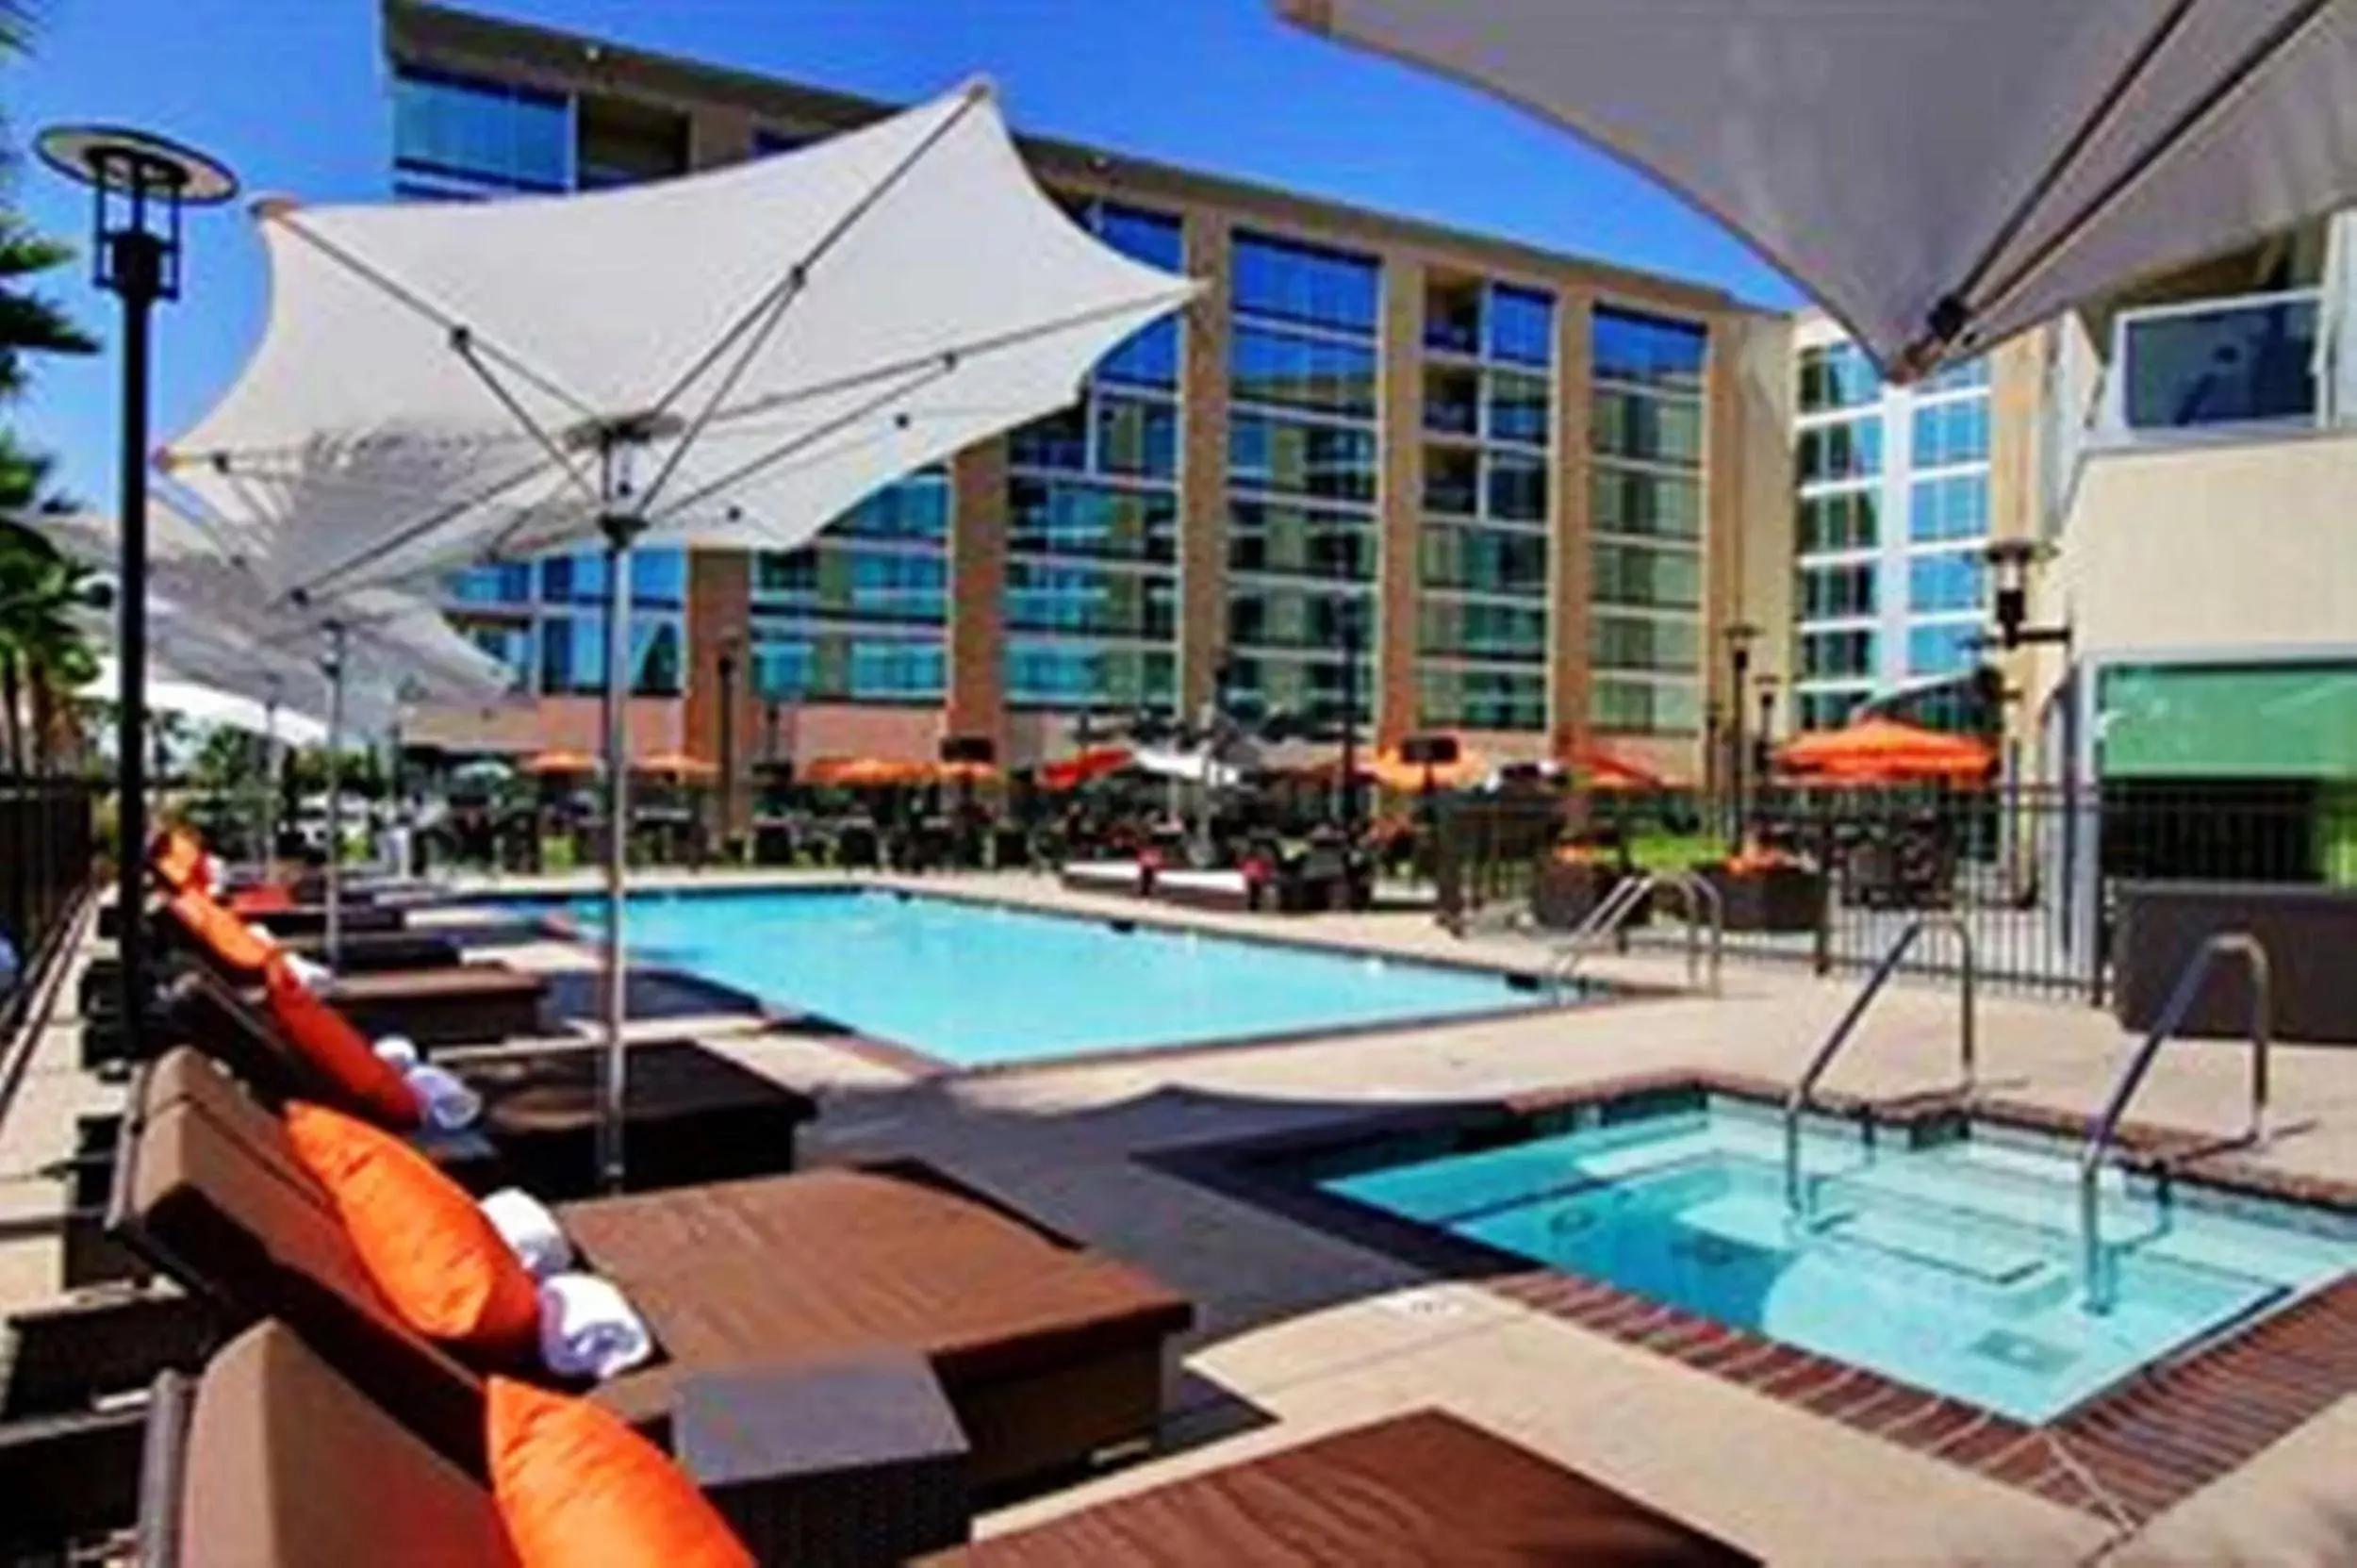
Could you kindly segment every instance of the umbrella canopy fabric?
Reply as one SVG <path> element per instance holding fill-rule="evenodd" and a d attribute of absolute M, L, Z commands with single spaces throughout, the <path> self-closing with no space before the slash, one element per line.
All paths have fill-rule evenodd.
<path fill-rule="evenodd" d="M 817 758 L 803 774 L 805 782 L 819 786 L 849 788 L 894 786 L 918 782 L 923 776 L 923 764 L 872 757 Z"/>
<path fill-rule="evenodd" d="M 635 766 L 640 773 L 685 782 L 717 779 L 718 772 L 717 765 L 681 751 L 664 751 L 639 760 Z"/>
<path fill-rule="evenodd" d="M 597 773 L 601 767 L 599 759 L 585 752 L 563 749 L 551 749 L 533 754 L 518 766 L 518 771 L 526 776 L 546 778 L 585 777 Z"/>
<path fill-rule="evenodd" d="M 283 743 L 300 746 L 316 746 L 324 740 L 327 727 L 321 720 L 282 706 L 273 715 L 266 701 L 197 681 L 151 677 L 146 684 L 146 698 L 150 709 L 174 713 L 199 724 L 225 727 L 258 735 L 273 734 Z M 112 701 L 118 689 L 119 671 L 112 657 L 101 657 L 95 677 L 80 688 L 80 695 L 91 700 Z"/>
<path fill-rule="evenodd" d="M 1067 791 L 1130 767 L 1135 762 L 1135 753 L 1127 747 L 1097 747 L 1083 751 L 1071 757 L 1046 763 L 1040 770 L 1039 781 L 1043 787 L 1055 791 Z"/>
<path fill-rule="evenodd" d="M 1859 782 L 1946 779 L 1960 782 L 1986 778 L 1995 760 L 1986 745 L 1966 736 L 1929 730 L 1877 717 L 1838 730 L 1804 735 L 1787 744 L 1776 755 L 1779 765 L 1789 771 Z"/>
<path fill-rule="evenodd" d="M 2357 198 L 2357 0 L 1274 0 L 1294 23 L 1474 84 L 1559 124 L 1649 173 L 1742 236 L 1828 308 L 1887 373 L 1903 381 L 1950 357 L 1966 357 L 2135 277 L 2237 247 Z"/>
<path fill-rule="evenodd" d="M 1491 776 L 1492 765 L 1478 751 L 1460 747 L 1454 761 L 1428 765 L 1408 760 L 1396 749 L 1385 748 L 1359 767 L 1362 776 L 1372 779 L 1379 787 L 1397 793 L 1420 793 L 1428 786 L 1436 790 L 1456 790 L 1475 787 Z"/>
<path fill-rule="evenodd" d="M 1240 783 L 1248 763 L 1224 758 L 1216 761 L 1208 747 L 1183 751 L 1170 748 L 1140 747 L 1133 754 L 1133 765 L 1141 771 L 1152 776 L 1211 787 L 1231 787 Z"/>
<path fill-rule="evenodd" d="M 1637 791 L 1658 790 L 1668 787 L 1666 780 L 1660 775 L 1601 749 L 1591 748 L 1579 753 L 1574 761 L 1574 770 L 1581 785 L 1591 790 L 1615 791 Z"/>
<path fill-rule="evenodd" d="M 167 449 L 165 468 L 285 593 L 406 579 L 459 560 L 525 553 L 597 535 L 602 516 L 627 512 L 654 538 L 792 549 L 885 481 L 1072 402 L 1093 364 L 1125 338 L 1193 297 L 1195 284 L 1122 256 L 1077 225 L 1033 183 L 983 82 L 879 123 L 795 152 L 672 179 L 563 197 L 309 208 L 266 201 L 255 211 L 272 271 L 272 312 L 257 350 L 220 404 Z"/>

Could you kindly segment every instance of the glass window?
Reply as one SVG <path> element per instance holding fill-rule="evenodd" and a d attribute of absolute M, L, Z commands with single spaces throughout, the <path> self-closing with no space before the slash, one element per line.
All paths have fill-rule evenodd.
<path fill-rule="evenodd" d="M 1800 636 L 1801 672 L 1804 678 L 1858 676 L 1872 676 L 1875 668 L 1876 634 L 1865 628 L 1835 631 L 1803 631 Z"/>
<path fill-rule="evenodd" d="M 680 607 L 686 598 L 687 558 L 684 549 L 652 547 L 634 550 L 630 556 L 631 589 L 634 605 L 645 606 Z"/>
<path fill-rule="evenodd" d="M 453 572 L 445 579 L 444 591 L 451 600 L 461 604 L 527 604 L 532 601 L 533 567 L 529 562 L 507 562 L 471 567 Z"/>
<path fill-rule="evenodd" d="M 1986 358 L 1976 358 L 1945 367 L 1920 384 L 1920 391 L 1931 393 L 1973 388 L 1985 388 L 1989 384 L 1988 364 Z"/>
<path fill-rule="evenodd" d="M 1097 471 L 1109 473 L 1165 478 L 1177 475 L 1178 412 L 1173 404 L 1100 395 L 1095 398 Z"/>
<path fill-rule="evenodd" d="M 766 701 L 799 701 L 814 696 L 815 649 L 810 636 L 788 634 L 756 625 L 753 635 L 752 679 L 755 696 Z"/>
<path fill-rule="evenodd" d="M 1014 467 L 1085 471 L 1088 464 L 1088 413 L 1085 400 L 1069 407 L 1046 416 L 1017 429 L 1009 437 L 1009 461 Z"/>
<path fill-rule="evenodd" d="M 540 689 L 546 694 L 585 694 L 604 691 L 605 618 L 593 612 L 547 617 L 541 621 Z M 677 697 L 683 689 L 684 625 L 677 617 L 651 615 L 632 618 L 632 653 L 633 696 Z"/>
<path fill-rule="evenodd" d="M 1008 701 L 1020 706 L 1060 708 L 1169 709 L 1175 702 L 1177 679 L 1176 654 L 1164 650 L 1094 647 L 1084 644 L 1015 637 L 1006 643 L 1005 669 Z"/>
<path fill-rule="evenodd" d="M 1276 317 L 1325 326 L 1373 334 L 1379 320 L 1380 268 L 1373 258 L 1240 231 L 1234 238 L 1234 308 L 1240 313 Z"/>
<path fill-rule="evenodd" d="M 1543 605 L 1477 601 L 1452 601 L 1426 598 L 1419 605 L 1419 651 L 1424 653 L 1532 663 L 1543 662 L 1547 645 L 1547 616 Z"/>
<path fill-rule="evenodd" d="M 1487 375 L 1487 434 L 1491 438 L 1541 446 L 1550 445 L 1551 388 L 1546 378 L 1494 371 Z"/>
<path fill-rule="evenodd" d="M 1548 293 L 1497 284 L 1490 289 L 1487 313 L 1489 356 L 1517 363 L 1543 366 L 1553 363 L 1554 323 L 1554 298 Z"/>
<path fill-rule="evenodd" d="M 1804 349 L 1798 356 L 1798 410 L 1803 414 L 1860 406 L 1878 401 L 1882 388 L 1870 360 L 1854 344 L 1845 342 Z"/>
<path fill-rule="evenodd" d="M 1174 272 L 1182 270 L 1184 264 L 1183 225 L 1178 217 L 1115 203 L 1099 201 L 1090 204 L 1088 227 L 1113 248 L 1132 258 Z"/>
<path fill-rule="evenodd" d="M 1882 471 L 1882 421 L 1878 414 L 1804 429 L 1799 437 L 1796 466 L 1800 482 L 1873 477 Z"/>
<path fill-rule="evenodd" d="M 1478 454 L 1467 449 L 1427 447 L 1425 454 L 1424 506 L 1426 511 L 1472 518 L 1479 512 L 1481 465 Z"/>
<path fill-rule="evenodd" d="M 940 555 L 849 551 L 836 553 L 849 569 L 848 608 L 852 614 L 865 618 L 941 621 L 947 618 L 947 563 Z"/>
<path fill-rule="evenodd" d="M 1543 731 L 1547 720 L 1546 678 L 1541 671 L 1424 668 L 1418 671 L 1420 725 L 1435 728 L 1462 728 L 1503 731 Z"/>
<path fill-rule="evenodd" d="M 1700 554 L 1691 550 L 1600 541 L 1591 545 L 1591 598 L 1598 602 L 1670 608 L 1695 608 L 1701 604 L 1702 569 Z"/>
<path fill-rule="evenodd" d="M 1988 454 L 1988 403 L 1984 397 L 1966 397 L 1916 406 L 1913 414 L 1911 460 L 1916 468 L 1926 469 L 1986 461 Z"/>
<path fill-rule="evenodd" d="M 1228 608 L 1228 642 L 1233 647 L 1338 649 L 1348 639 L 1347 618 L 1357 613 L 1362 644 L 1369 622 L 1362 607 L 1368 601 L 1364 592 L 1290 586 L 1239 585 L 1230 595 Z"/>
<path fill-rule="evenodd" d="M 1909 491 L 1909 539 L 1920 542 L 1980 538 L 1987 534 L 1987 481 L 1984 474 L 1967 474 L 1915 481 Z"/>
<path fill-rule="evenodd" d="M 1983 602 L 1983 562 L 1977 553 L 1967 552 L 1920 555 L 1909 560 L 1909 609 L 1919 613 L 1980 609 Z"/>
<path fill-rule="evenodd" d="M 1608 464 L 1597 464 L 1591 478 L 1592 527 L 1600 532 L 1694 540 L 1702 534 L 1701 486 L 1698 478 L 1622 469 Z"/>
<path fill-rule="evenodd" d="M 400 67 L 393 82 L 395 161 L 401 173 L 427 175 L 435 195 L 494 195 L 527 191 L 558 192 L 571 189 L 571 115 L 564 96 L 420 68 Z"/>
<path fill-rule="evenodd" d="M 453 626 L 476 647 L 498 660 L 509 670 L 511 690 L 528 691 L 533 687 L 535 670 L 533 628 L 529 620 L 478 619 L 453 617 Z"/>
<path fill-rule="evenodd" d="M 1233 331 L 1230 396 L 1241 402 L 1302 407 L 1355 417 L 1372 418 L 1376 412 L 1376 359 L 1370 344 L 1302 336 L 1269 327 L 1239 323 Z"/>
<path fill-rule="evenodd" d="M 1624 733 L 1690 734 L 1701 728 L 1701 695 L 1698 682 L 1631 679 L 1600 674 L 1591 685 L 1591 722 L 1598 729 Z"/>
<path fill-rule="evenodd" d="M 943 647 L 939 642 L 854 637 L 847 644 L 848 696 L 854 701 L 936 701 L 946 689 L 946 660 Z"/>
<path fill-rule="evenodd" d="M 1544 460 L 1501 452 L 1487 452 L 1482 459 L 1487 480 L 1487 517 L 1502 520 L 1544 523 L 1548 514 L 1548 470 Z"/>
<path fill-rule="evenodd" d="M 1241 571 L 1292 574 L 1318 578 L 1372 581 L 1376 570 L 1377 546 L 1376 522 L 1368 514 L 1327 510 L 1272 502 L 1234 500 L 1229 503 L 1228 558 L 1230 568 Z"/>
<path fill-rule="evenodd" d="M 1803 553 L 1871 549 L 1878 542 L 1879 491 L 1868 488 L 1806 497 L 1797 503 L 1796 532 L 1797 550 Z"/>
<path fill-rule="evenodd" d="M 1421 583 L 1427 587 L 1456 588 L 1544 598 L 1547 592 L 1549 538 L 1543 534 L 1428 523 L 1422 530 L 1420 552 Z"/>
<path fill-rule="evenodd" d="M 945 542 L 948 532 L 949 491 L 947 475 L 936 468 L 898 480 L 869 495 L 829 523 L 826 532 L 828 536 Z"/>
<path fill-rule="evenodd" d="M 1009 547 L 1012 552 L 1090 555 L 1166 562 L 1175 559 L 1178 528 L 1176 494 L 1165 488 L 1121 488 L 1075 481 L 1016 475 L 1009 481 Z"/>
<path fill-rule="evenodd" d="M 1591 447 L 1596 453 L 1696 467 L 1702 458 L 1703 409 L 1698 399 L 1664 397 L 1633 391 L 1601 391 L 1591 404 Z"/>
<path fill-rule="evenodd" d="M 1973 624 L 1914 626 L 1908 633 L 1908 668 L 1911 676 L 1921 677 L 1955 674 L 1973 668 L 1979 661 L 1977 643 L 1980 629 Z"/>
<path fill-rule="evenodd" d="M 2316 372 L 2319 300 L 2310 291 L 2287 298 L 2221 301 L 2199 309 L 2171 308 L 2122 312 L 2119 324 L 2120 363 L 2115 366 L 2126 425 L 2132 429 L 2166 429 L 2274 420 L 2313 421 L 2317 408 L 2318 382 Z"/>
<path fill-rule="evenodd" d="M 1870 616 L 1875 612 L 1877 569 L 1870 562 L 1838 565 L 1805 567 L 1799 573 L 1799 613 L 1804 619 L 1812 619 Z"/>
<path fill-rule="evenodd" d="M 1599 613 L 1591 619 L 1591 660 L 1600 668 L 1692 672 L 1699 669 L 1702 631 L 1699 622 L 1686 618 L 1665 619 Z"/>
<path fill-rule="evenodd" d="M 1176 635 L 1176 583 L 1167 575 L 1096 567 L 1016 559 L 1008 562 L 1005 603 L 1007 626 L 1017 630 L 1063 632 L 1164 639 Z"/>
<path fill-rule="evenodd" d="M 1327 723 L 1338 723 L 1347 708 L 1362 725 L 1370 713 L 1376 678 L 1372 660 L 1358 660 L 1354 687 L 1346 661 L 1326 654 L 1260 650 L 1231 657 L 1222 699 L 1229 711 L 1253 718 L 1279 711 Z"/>
<path fill-rule="evenodd" d="M 1596 379 L 1690 388 L 1701 387 L 1706 359 L 1707 331 L 1703 325 L 1601 305 L 1593 314 L 1592 375 Z"/>
<path fill-rule="evenodd" d="M 818 547 L 813 546 L 791 552 L 757 552 L 754 558 L 751 597 L 760 602 L 815 600 L 819 586 Z"/>
<path fill-rule="evenodd" d="M 1818 731 L 1840 728 L 1848 724 L 1853 710 L 1871 693 L 1866 688 L 1838 691 L 1813 690 L 1799 693 L 1799 727 L 1805 731 Z"/>
<path fill-rule="evenodd" d="M 1332 500 L 1372 502 L 1376 494 L 1376 440 L 1373 431 L 1361 428 L 1313 423 L 1263 415 L 1237 414 L 1230 421 L 1229 464 L 1231 481 L 1241 486 L 1302 494 Z"/>

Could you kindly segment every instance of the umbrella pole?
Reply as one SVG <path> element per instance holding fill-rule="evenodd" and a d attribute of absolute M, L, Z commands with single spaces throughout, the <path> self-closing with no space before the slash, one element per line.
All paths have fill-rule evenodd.
<path fill-rule="evenodd" d="M 269 697 L 265 704 L 264 798 L 262 807 L 263 853 L 261 859 L 265 882 L 274 883 L 277 879 L 275 853 L 279 779 L 279 751 L 277 729 L 278 682 L 273 676 L 269 683 Z"/>
<path fill-rule="evenodd" d="M 627 1078 L 624 1038 L 626 1013 L 626 947 L 624 930 L 628 801 L 627 770 L 627 703 L 631 643 L 629 573 L 632 539 L 641 526 L 635 519 L 610 512 L 602 521 L 607 540 L 607 664 L 605 688 L 605 764 L 608 789 L 605 883 L 604 1009 L 605 1060 L 598 1130 L 601 1178 L 610 1191 L 622 1191 L 625 1175 L 623 1131 Z M 607 484 L 609 498 L 613 489 L 613 454 L 608 451 Z"/>
<path fill-rule="evenodd" d="M 341 919 L 340 898 L 341 819 L 339 749 L 344 718 L 346 632 L 341 621 L 328 624 L 330 693 L 329 717 L 326 742 L 326 783 L 327 788 L 325 884 L 326 898 L 325 946 L 328 967 L 336 968 L 340 961 Z"/>

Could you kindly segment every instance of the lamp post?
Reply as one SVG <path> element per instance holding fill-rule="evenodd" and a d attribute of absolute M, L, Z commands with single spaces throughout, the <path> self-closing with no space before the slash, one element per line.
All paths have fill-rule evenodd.
<path fill-rule="evenodd" d="M 1772 766 L 1772 744 L 1778 679 L 1773 673 L 1758 676 L 1757 686 L 1758 713 L 1757 729 L 1754 743 L 1754 778 L 1764 785 Z"/>
<path fill-rule="evenodd" d="M 146 990 L 146 948 L 141 917 L 147 826 L 145 805 L 146 521 L 151 318 L 157 301 L 177 299 L 181 289 L 182 208 L 224 203 L 238 192 L 229 170 L 203 155 L 152 134 L 111 125 L 54 126 L 37 139 L 39 156 L 54 172 L 93 191 L 93 282 L 119 298 L 122 308 L 122 392 L 120 473 L 121 565 L 118 718 L 118 932 L 123 1043 L 132 1061 L 142 1058 Z"/>
<path fill-rule="evenodd" d="M 1743 693 L 1749 669 L 1751 646 L 1759 635 L 1759 629 L 1749 621 L 1738 620 L 1725 627 L 1722 635 L 1728 646 L 1731 674 L 1728 707 L 1729 760 L 1730 850 L 1739 850 L 1744 822 L 1745 766 Z"/>
<path fill-rule="evenodd" d="M 1342 701 L 1343 713 L 1340 813 L 1345 845 L 1355 844 L 1358 838 L 1357 820 L 1358 783 L 1356 773 L 1359 694 L 1358 674 L 1362 634 L 1361 610 L 1363 602 L 1354 595 L 1342 600 L 1341 636 L 1343 658 Z"/>
<path fill-rule="evenodd" d="M 731 858 L 729 849 L 733 837 L 734 789 L 736 775 L 734 735 L 734 684 L 741 643 L 733 632 L 722 638 L 717 661 L 719 704 L 718 726 L 718 808 L 720 847 L 724 858 Z"/>

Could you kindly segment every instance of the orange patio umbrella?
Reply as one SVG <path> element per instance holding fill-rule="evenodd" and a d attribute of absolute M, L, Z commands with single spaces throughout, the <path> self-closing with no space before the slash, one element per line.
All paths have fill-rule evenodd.
<path fill-rule="evenodd" d="M 1882 718 L 1869 718 L 1839 730 L 1805 735 L 1787 744 L 1777 754 L 1778 764 L 1788 771 L 1851 783 L 1929 781 L 1972 783 L 1986 777 L 1995 760 L 1989 747 L 1968 736 L 1930 730 Z"/>
<path fill-rule="evenodd" d="M 519 765 L 519 771 L 524 774 L 538 777 L 587 776 L 600 771 L 599 759 L 582 751 L 560 749 L 552 749 L 534 754 Z"/>
<path fill-rule="evenodd" d="M 1436 790 L 1453 790 L 1473 787 L 1489 777 L 1492 767 L 1480 752 L 1460 746 L 1453 762 L 1429 764 L 1409 761 L 1395 748 L 1382 749 L 1361 766 L 1361 772 L 1384 789 L 1401 793 L 1418 793 L 1428 784 Z"/>
<path fill-rule="evenodd" d="M 1577 754 L 1571 767 L 1582 787 L 1598 791 L 1647 791 L 1667 788 L 1667 783 L 1660 775 L 1601 749 L 1590 749 Z"/>
<path fill-rule="evenodd" d="M 852 788 L 904 784 L 920 781 L 924 776 L 924 765 L 874 757 L 819 758 L 812 764 L 804 776 L 807 783 L 819 785 Z"/>
<path fill-rule="evenodd" d="M 681 782 L 716 779 L 718 771 L 716 765 L 684 752 L 675 751 L 657 753 L 640 760 L 635 766 L 635 770 L 643 774 L 667 778 Z"/>

